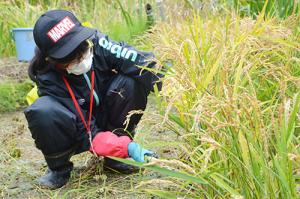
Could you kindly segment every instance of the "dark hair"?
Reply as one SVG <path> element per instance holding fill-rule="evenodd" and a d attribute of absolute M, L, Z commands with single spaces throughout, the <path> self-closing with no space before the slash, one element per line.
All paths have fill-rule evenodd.
<path fill-rule="evenodd" d="M 83 56 L 87 51 L 89 48 L 89 44 L 87 41 L 83 41 L 78 47 L 67 56 L 61 59 L 56 59 L 49 57 L 42 53 L 40 49 L 37 46 L 35 49 L 35 55 L 29 64 L 28 73 L 29 76 L 32 81 L 37 82 L 37 80 L 36 75 L 44 73 L 48 71 L 50 67 L 49 68 L 49 63 L 58 64 L 66 64 L 70 63 L 74 61 L 80 61 Z"/>

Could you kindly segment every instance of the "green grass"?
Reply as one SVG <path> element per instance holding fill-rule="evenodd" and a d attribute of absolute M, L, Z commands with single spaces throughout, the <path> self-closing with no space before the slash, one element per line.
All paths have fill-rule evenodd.
<path fill-rule="evenodd" d="M 28 80 L 26 80 L 20 83 L 9 81 L 0 84 L 0 113 L 17 110 L 23 108 L 27 106 L 26 97 L 27 93 L 30 91 L 33 86 L 32 82 Z"/>
<path fill-rule="evenodd" d="M 78 17 L 81 22 L 89 21 L 93 27 L 97 28 L 101 31 L 108 34 L 113 39 L 118 41 L 122 40 L 131 43 L 133 38 L 147 29 L 146 23 L 146 14 L 144 10 L 145 0 L 103 1 L 86 1 L 82 0 L 74 1 L 65 1 L 59 0 L 55 1 L 41 0 L 31 1 L 9 0 L 0 2 L 0 42 L 4 44 L 0 48 L 0 57 L 15 56 L 15 45 L 12 36 L 10 32 L 12 28 L 23 27 L 33 27 L 35 22 L 41 14 L 50 9 L 64 9 L 72 11 Z M 152 0 L 148 1 L 149 3 L 154 2 Z"/>
<path fill-rule="evenodd" d="M 233 2 L 231 0 L 227 2 L 229 2 L 233 3 L 235 8 L 235 9 L 243 15 L 253 16 L 256 18 L 262 11 L 265 4 L 266 4 L 266 15 L 271 16 L 277 16 L 281 18 L 285 18 L 291 15 L 299 12 L 300 6 L 299 1 L 291 0 L 233 0 Z"/>

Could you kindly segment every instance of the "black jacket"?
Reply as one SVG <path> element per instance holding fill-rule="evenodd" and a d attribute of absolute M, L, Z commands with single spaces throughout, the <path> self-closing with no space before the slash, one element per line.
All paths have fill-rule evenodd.
<path fill-rule="evenodd" d="M 154 59 L 154 55 L 151 53 L 139 51 L 132 47 L 122 42 L 118 43 L 109 39 L 107 35 L 106 35 L 96 30 L 92 38 L 93 44 L 93 62 L 92 66 L 95 72 L 95 87 L 94 89 L 98 96 L 101 105 L 102 98 L 105 94 L 110 83 L 115 76 L 119 74 L 127 76 L 132 78 L 139 82 L 145 88 L 148 94 L 153 88 L 155 83 L 160 88 L 162 83 L 158 82 L 161 75 L 155 74 L 149 70 L 145 70 L 145 67 L 149 68 L 153 68 L 157 65 Z M 75 96 L 85 115 L 87 115 L 87 111 L 89 106 L 89 100 L 90 90 L 82 74 L 78 76 L 65 72 L 63 73 L 57 70 L 54 65 L 50 65 L 49 69 L 46 73 L 38 74 L 37 77 L 38 92 L 39 96 L 43 96 L 47 95 L 53 97 L 74 113 L 78 115 L 78 114 L 70 97 L 70 95 L 62 79 L 62 75 L 65 75 L 75 95 Z M 93 108 L 96 109 L 95 100 Z M 86 74 L 90 77 L 90 71 Z"/>

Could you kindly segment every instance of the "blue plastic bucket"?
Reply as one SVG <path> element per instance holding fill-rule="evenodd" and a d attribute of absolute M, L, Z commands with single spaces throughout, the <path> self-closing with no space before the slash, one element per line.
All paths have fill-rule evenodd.
<path fill-rule="evenodd" d="M 12 31 L 13 37 L 16 45 L 17 57 L 19 61 L 29 61 L 33 58 L 34 54 L 34 50 L 36 45 L 33 38 L 33 28 L 13 28 Z"/>

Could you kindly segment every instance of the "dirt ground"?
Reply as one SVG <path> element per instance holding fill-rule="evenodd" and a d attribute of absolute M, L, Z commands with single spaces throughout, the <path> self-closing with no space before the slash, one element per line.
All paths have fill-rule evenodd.
<path fill-rule="evenodd" d="M 42 175 L 47 168 L 46 164 L 40 151 L 35 148 L 33 140 L 27 127 L 26 121 L 23 112 L 17 112 L 2 114 L 0 117 L 1 153 L 0 160 L 0 170 L 1 168 L 0 178 L 3 185 L 0 185 L 1 197 L 6 198 L 58 198 L 62 197 L 71 198 L 78 196 L 78 198 L 89 198 L 89 194 L 85 193 L 90 191 L 92 196 L 104 197 L 105 194 L 111 198 L 148 198 L 146 195 L 133 193 L 134 189 L 133 184 L 137 185 L 137 179 L 148 177 L 155 174 L 150 172 L 128 175 L 112 173 L 103 173 L 101 169 L 101 162 L 92 161 L 92 155 L 88 152 L 72 157 L 75 168 L 70 181 L 66 186 L 56 191 L 45 190 L 41 189 L 35 185 L 36 178 Z M 102 179 L 107 178 L 105 183 Z M 98 166 L 92 164 L 99 164 Z"/>
<path fill-rule="evenodd" d="M 39 188 L 35 183 L 36 178 L 42 175 L 46 171 L 47 166 L 40 151 L 35 148 L 34 142 L 27 127 L 27 123 L 22 110 L 14 112 L 0 114 L 0 198 L 156 198 L 141 191 L 136 187 L 142 187 L 140 184 L 150 180 L 161 178 L 161 175 L 148 171 L 140 171 L 139 173 L 127 175 L 110 172 L 102 172 L 101 161 L 93 159 L 92 155 L 88 152 L 77 155 L 71 159 L 74 163 L 74 169 L 69 183 L 60 189 L 52 191 Z M 176 145 L 168 145 L 170 139 L 175 142 L 176 136 L 170 132 L 165 133 L 161 130 L 153 117 L 149 113 L 153 112 L 154 105 L 151 101 L 137 129 L 137 140 L 145 146 L 156 151 L 164 158 L 175 157 Z M 18 81 L 22 81 L 27 78 L 27 63 L 18 63 L 15 58 L 0 60 L 0 83 L 8 79 L 13 79 Z"/>
<path fill-rule="evenodd" d="M 12 57 L 8 58 L 4 58 L 0 59 L 0 83 L 7 80 L 22 81 L 27 78 L 28 78 L 27 71 L 28 63 L 24 62 L 18 62 L 16 58 L 15 57 Z"/>

